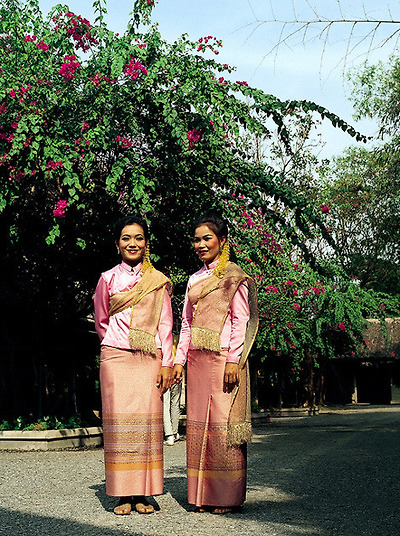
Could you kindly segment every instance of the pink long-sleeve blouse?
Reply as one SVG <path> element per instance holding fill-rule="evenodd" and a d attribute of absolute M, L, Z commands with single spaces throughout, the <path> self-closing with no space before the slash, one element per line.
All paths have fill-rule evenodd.
<path fill-rule="evenodd" d="M 232 300 L 221 334 L 221 349 L 228 350 L 226 362 L 233 363 L 239 363 L 240 357 L 242 352 L 247 323 L 250 316 L 248 301 L 248 284 L 244 280 L 239 286 Z M 190 329 L 194 310 L 188 298 L 188 292 L 192 285 L 200 280 L 211 276 L 218 262 L 219 261 L 215 261 L 208 266 L 204 265 L 201 269 L 189 278 L 186 291 L 179 342 L 174 362 L 183 366 L 186 362 L 188 352 L 192 349 Z"/>
<path fill-rule="evenodd" d="M 100 338 L 102 346 L 109 346 L 121 349 L 131 349 L 129 343 L 129 334 L 131 307 L 109 317 L 109 297 L 118 292 L 124 292 L 129 290 L 141 280 L 141 263 L 134 267 L 132 267 L 123 261 L 120 264 L 101 274 L 94 296 L 95 324 L 96 330 Z M 167 290 L 165 290 L 163 305 L 156 335 L 156 342 L 157 348 L 161 348 L 162 354 L 162 366 L 173 367 L 172 349 L 173 344 L 172 337 L 172 331 L 173 321 L 171 300 Z"/>

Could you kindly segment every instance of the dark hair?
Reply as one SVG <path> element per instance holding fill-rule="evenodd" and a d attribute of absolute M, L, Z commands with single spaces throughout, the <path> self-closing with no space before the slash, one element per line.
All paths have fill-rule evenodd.
<path fill-rule="evenodd" d="M 149 238 L 149 229 L 146 221 L 139 217 L 134 215 L 128 215 L 120 219 L 115 223 L 113 233 L 114 239 L 117 243 L 119 241 L 123 228 L 128 225 L 136 224 L 142 227 L 144 235 L 146 242 Z"/>
<path fill-rule="evenodd" d="M 206 225 L 215 233 L 219 240 L 223 237 L 228 237 L 228 226 L 226 221 L 217 211 L 213 210 L 209 210 L 201 216 L 194 222 L 193 227 L 193 234 L 198 227 L 202 225 Z"/>

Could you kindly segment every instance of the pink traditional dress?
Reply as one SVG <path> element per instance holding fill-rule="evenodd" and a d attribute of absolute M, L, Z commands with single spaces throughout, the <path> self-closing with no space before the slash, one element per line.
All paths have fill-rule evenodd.
<path fill-rule="evenodd" d="M 172 367 L 172 310 L 169 292 L 171 287 L 169 280 L 160 272 L 153 268 L 142 274 L 142 264 L 133 267 L 123 262 L 113 268 L 101 274 L 94 297 L 96 329 L 101 341 L 100 376 L 102 407 L 106 484 L 106 493 L 111 496 L 147 496 L 161 494 L 163 490 L 163 411 L 162 398 L 156 386 L 156 379 L 161 366 Z"/>
<path fill-rule="evenodd" d="M 245 501 L 247 461 L 247 443 L 251 438 L 251 423 L 249 377 L 247 356 L 254 340 L 258 325 L 256 294 L 254 283 L 236 264 L 229 262 L 222 276 L 214 273 L 218 260 L 192 275 L 188 282 L 183 312 L 180 339 L 174 363 L 183 365 L 187 362 L 187 466 L 188 502 L 197 506 L 239 506 Z M 239 385 L 230 392 L 224 391 L 224 371 L 226 362 L 239 364 Z"/>

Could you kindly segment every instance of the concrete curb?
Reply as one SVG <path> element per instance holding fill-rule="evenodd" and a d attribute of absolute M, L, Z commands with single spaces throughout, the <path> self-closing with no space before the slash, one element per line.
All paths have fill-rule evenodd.
<path fill-rule="evenodd" d="M 0 450 L 38 450 L 42 451 L 74 448 L 97 447 L 103 444 L 102 427 L 89 427 L 87 428 L 80 428 L 42 431 L 0 431 Z"/>

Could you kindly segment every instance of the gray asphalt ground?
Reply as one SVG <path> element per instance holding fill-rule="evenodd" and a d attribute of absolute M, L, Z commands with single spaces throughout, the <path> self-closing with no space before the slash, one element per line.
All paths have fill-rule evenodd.
<path fill-rule="evenodd" d="M 369 407 L 361 410 L 327 411 L 313 417 L 275 419 L 269 424 L 256 429 L 254 439 L 249 447 L 248 496 L 242 512 L 223 516 L 193 513 L 186 501 L 185 460 L 185 440 L 165 448 L 165 494 L 156 498 L 156 514 L 116 517 L 111 511 L 116 501 L 105 495 L 102 450 L 51 452 L 0 452 L 0 536 L 171 536 L 274 535 L 397 536 L 400 532 L 400 405 L 377 408 Z"/>

